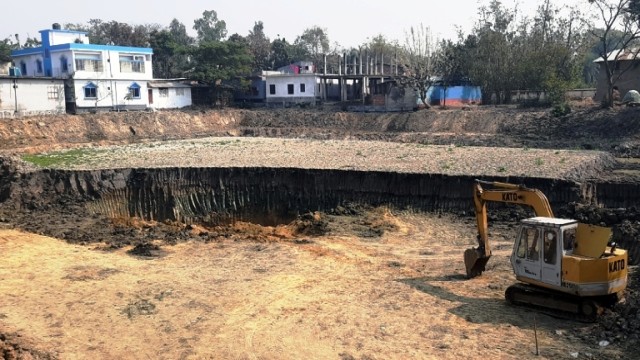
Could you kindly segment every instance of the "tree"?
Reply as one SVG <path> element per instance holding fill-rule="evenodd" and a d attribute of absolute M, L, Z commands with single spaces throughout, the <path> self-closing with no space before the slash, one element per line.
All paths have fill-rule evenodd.
<path fill-rule="evenodd" d="M 245 75 L 250 71 L 251 57 L 246 47 L 236 42 L 228 41 L 223 42 L 219 41 L 206 41 L 191 49 L 190 52 L 194 66 L 190 74 L 194 78 L 210 84 L 217 84 L 225 80 L 229 80 L 235 77 Z"/>
<path fill-rule="evenodd" d="M 582 61 L 583 57 L 579 55 L 583 51 L 585 30 L 580 26 L 582 17 L 578 9 L 571 9 L 569 17 L 563 17 L 563 8 L 554 6 L 550 0 L 544 0 L 538 8 L 532 19 L 525 18 L 521 20 L 509 45 L 520 55 L 514 57 L 514 81 L 520 89 L 535 90 L 543 90 L 546 96 L 544 100 L 559 109 L 564 109 L 560 113 L 569 110 L 564 95 L 567 89 L 580 83 Z"/>
<path fill-rule="evenodd" d="M 466 77 L 462 69 L 462 62 L 465 56 L 464 49 L 450 40 L 442 40 L 435 53 L 434 60 L 434 71 L 439 75 L 441 85 L 444 89 L 443 106 L 446 106 L 446 102 L 447 90 L 452 84 L 461 83 Z"/>
<path fill-rule="evenodd" d="M 409 88 L 415 91 L 423 104 L 426 108 L 431 108 L 427 100 L 427 95 L 434 81 L 434 43 L 431 37 L 430 29 L 421 24 L 419 27 L 411 27 L 409 33 L 406 35 L 405 44 L 400 56 L 400 65 L 402 69 L 402 75 L 396 77 L 396 81 L 401 85 Z"/>
<path fill-rule="evenodd" d="M 305 29 L 301 35 L 295 41 L 294 45 L 299 46 L 308 54 L 310 54 L 316 64 L 319 65 L 322 61 L 323 54 L 326 54 L 330 49 L 330 41 L 326 29 L 314 25 L 313 27 Z"/>
<path fill-rule="evenodd" d="M 291 64 L 292 60 L 291 49 L 291 45 L 287 42 L 285 38 L 279 39 L 280 38 L 272 40 L 274 41 L 271 44 L 271 52 L 269 60 L 272 69 L 277 69 L 284 66 Z"/>
<path fill-rule="evenodd" d="M 371 39 L 371 40 L 361 45 L 359 49 L 360 56 L 362 56 L 363 62 L 363 67 L 365 67 L 365 72 L 369 59 L 379 59 L 378 63 L 390 63 L 397 66 L 399 49 L 397 42 L 390 42 L 383 34 L 379 34 Z M 370 73 L 374 70 L 370 69 Z M 395 73 L 395 69 L 391 73 Z"/>
<path fill-rule="evenodd" d="M 0 63 L 9 62 L 12 60 L 11 51 L 13 50 L 14 46 L 10 39 L 8 38 L 7 38 L 1 41 L 0 42 Z"/>
<path fill-rule="evenodd" d="M 194 40 L 186 32 L 186 27 L 175 18 L 171 23 L 168 29 L 153 31 L 150 35 L 150 45 L 153 49 L 154 53 L 153 66 L 154 77 L 163 78 L 171 78 L 182 77 L 185 70 L 187 70 L 189 64 L 188 55 L 188 48 L 193 44 Z"/>
<path fill-rule="evenodd" d="M 600 23 L 599 31 L 592 30 L 592 34 L 598 39 L 601 46 L 599 54 L 603 61 L 602 66 L 605 72 L 606 83 L 607 87 L 607 94 L 604 105 L 612 108 L 614 100 L 613 95 L 615 85 L 622 75 L 634 65 L 635 61 L 619 61 L 623 55 L 627 58 L 635 59 L 640 51 L 640 47 L 632 47 L 637 44 L 637 41 L 640 35 L 640 28 L 638 20 L 638 2 L 629 0 L 588 0 L 596 10 L 598 19 Z M 617 34 L 622 36 L 614 36 L 616 30 L 621 32 Z"/>
<path fill-rule="evenodd" d="M 137 25 L 133 26 L 128 24 L 115 21 L 104 22 L 100 19 L 90 19 L 87 27 L 78 26 L 75 30 L 84 31 L 88 32 L 91 43 L 97 44 L 125 46 L 144 47 L 149 46 L 149 38 L 152 31 L 160 29 L 162 27 L 156 24 L 150 25 Z"/>
<path fill-rule="evenodd" d="M 204 11 L 201 18 L 194 20 L 194 24 L 193 28 L 197 33 L 197 38 L 199 42 L 221 41 L 226 37 L 227 33 L 226 25 L 225 21 L 218 19 L 216 11 L 212 10 Z"/>
<path fill-rule="evenodd" d="M 22 46 L 22 47 L 27 48 L 32 48 L 41 46 L 41 41 L 35 37 L 28 37 L 27 39 Z"/>
<path fill-rule="evenodd" d="M 253 57 L 253 62 L 252 67 L 254 71 L 260 71 L 269 68 L 269 59 L 271 52 L 271 42 L 264 32 L 264 26 L 262 21 L 257 21 L 254 25 L 253 29 L 251 30 L 246 38 L 249 50 Z"/>
<path fill-rule="evenodd" d="M 519 62 L 518 58 L 521 54 L 514 41 L 516 33 L 514 28 L 515 10 L 510 10 L 503 7 L 500 1 L 492 0 L 488 7 L 480 7 L 479 12 L 480 17 L 474 28 L 473 33 L 465 39 L 465 46 L 468 52 L 465 64 L 466 70 L 474 83 L 482 87 L 483 103 L 490 103 L 493 95 L 498 103 L 506 103 L 510 101 L 511 92 L 517 85 L 518 79 L 516 66 Z"/>

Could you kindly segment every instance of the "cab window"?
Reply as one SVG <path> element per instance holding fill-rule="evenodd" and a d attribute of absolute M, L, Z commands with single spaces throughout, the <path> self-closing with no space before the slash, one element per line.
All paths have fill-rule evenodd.
<path fill-rule="evenodd" d="M 537 244 L 538 240 L 538 232 L 536 228 L 530 227 L 524 227 L 522 231 L 521 240 L 518 247 L 517 254 L 518 258 L 525 258 L 536 261 L 538 260 L 538 248 Z"/>
<path fill-rule="evenodd" d="M 552 264 L 552 265 L 556 263 L 557 245 L 557 234 L 555 230 L 549 229 L 544 231 L 544 260 L 546 264 Z"/>
<path fill-rule="evenodd" d="M 572 228 L 570 229 L 565 229 L 563 233 L 563 250 L 567 251 L 571 251 L 575 248 L 576 232 L 576 228 Z"/>

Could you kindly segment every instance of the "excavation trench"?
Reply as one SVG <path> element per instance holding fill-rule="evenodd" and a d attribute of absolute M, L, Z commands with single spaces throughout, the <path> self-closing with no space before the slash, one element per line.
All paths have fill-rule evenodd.
<path fill-rule="evenodd" d="M 240 220 L 266 225 L 286 223 L 302 213 L 310 211 L 328 211 L 346 203 L 352 203 L 436 212 L 468 212 L 472 210 L 471 191 L 475 177 L 366 171 L 283 168 L 163 168 L 159 169 L 124 169 L 81 171 L 41 170 L 21 175 L 9 188 L 5 185 L 1 194 L 18 208 L 31 209 L 66 206 L 70 204 L 81 204 L 89 214 L 98 214 L 113 218 L 137 218 L 162 222 L 167 220 L 185 223 L 221 224 Z M 547 195 L 554 209 L 561 209 L 572 203 L 589 204 L 607 208 L 628 208 L 637 204 L 640 196 L 640 185 L 633 183 L 612 183 L 593 181 L 578 182 L 561 179 L 507 177 L 487 179 L 521 184 L 539 189 Z"/>

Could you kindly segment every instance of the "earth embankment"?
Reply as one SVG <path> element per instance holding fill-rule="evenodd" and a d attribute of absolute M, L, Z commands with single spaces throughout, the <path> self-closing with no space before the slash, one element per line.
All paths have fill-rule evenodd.
<path fill-rule="evenodd" d="M 623 156 L 638 156 L 640 152 L 640 110 L 631 107 L 609 110 L 579 109 L 564 117 L 552 117 L 547 110 L 534 111 L 511 108 L 474 108 L 469 110 L 440 110 L 385 114 L 375 113 L 355 113 L 313 110 L 228 110 L 141 112 L 116 112 L 96 114 L 51 116 L 0 120 L 0 150 L 37 152 L 83 144 L 119 144 L 152 140 L 185 139 L 210 136 L 247 136 L 325 139 L 350 139 L 421 143 L 568 149 L 596 149 L 610 151 Z"/>

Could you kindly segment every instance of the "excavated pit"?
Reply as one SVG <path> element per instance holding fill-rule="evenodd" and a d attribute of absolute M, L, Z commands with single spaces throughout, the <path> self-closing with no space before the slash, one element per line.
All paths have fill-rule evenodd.
<path fill-rule="evenodd" d="M 19 179 L 0 186 L 1 194 L 0 201 L 9 201 L 14 207 L 24 209 L 46 209 L 71 203 L 83 206 L 89 215 L 95 214 L 117 219 L 132 218 L 161 222 L 172 221 L 188 224 L 199 223 L 213 225 L 242 221 L 268 225 L 287 223 L 301 214 L 312 211 L 329 211 L 346 203 L 391 207 L 421 211 L 463 213 L 471 211 L 470 190 L 476 177 L 433 174 L 421 174 L 369 171 L 250 167 L 246 168 L 173 168 L 151 169 L 120 169 L 77 171 L 45 169 L 12 176 Z M 632 208 L 640 199 L 640 183 L 615 183 L 527 177 L 491 177 L 486 179 L 516 183 L 539 189 L 545 193 L 554 209 L 567 209 L 567 204 L 576 203 L 605 208 Z"/>
<path fill-rule="evenodd" d="M 206 240 L 229 235 L 229 230 L 200 227 L 244 221 L 267 225 L 287 224 L 293 219 L 316 220 L 315 211 L 343 214 L 356 213 L 359 206 L 383 206 L 420 211 L 455 213 L 472 221 L 471 186 L 475 178 L 521 183 L 542 190 L 549 198 L 556 215 L 597 224 L 614 225 L 614 237 L 636 241 L 640 227 L 640 213 L 636 207 L 640 193 L 638 182 L 615 178 L 607 179 L 588 172 L 593 163 L 555 177 L 446 174 L 404 171 L 325 168 L 313 169 L 255 164 L 243 167 L 225 166 L 156 167 L 152 164 L 113 166 L 109 169 L 76 170 L 34 169 L 19 161 L 0 157 L 0 227 L 14 227 L 79 243 L 107 242 L 106 250 L 132 244 L 135 257 L 157 256 L 158 240 L 173 242 L 196 237 Z M 614 122 L 546 118 L 505 116 L 496 128 L 488 128 L 485 119 L 469 121 L 462 134 L 450 128 L 460 122 L 461 113 L 451 114 L 449 121 L 433 121 L 429 115 L 411 114 L 405 123 L 394 118 L 382 119 L 371 132 L 370 121 L 348 121 L 337 114 L 331 124 L 323 125 L 324 114 L 298 117 L 304 126 L 317 126 L 311 130 L 271 121 L 280 115 L 247 113 L 225 122 L 223 126 L 213 121 L 199 133 L 194 133 L 193 126 L 177 129 L 183 123 L 168 115 L 144 114 L 156 121 L 145 125 L 136 115 L 124 114 L 121 126 L 109 116 L 103 127 L 95 126 L 84 129 L 83 124 L 93 124 L 94 118 L 60 118 L 64 131 L 50 131 L 56 121 L 26 121 L 25 132 L 1 130 L 5 148 L 28 146 L 28 152 L 50 151 L 52 143 L 80 143 L 94 140 L 114 143 L 139 141 L 130 137 L 130 127 L 150 139 L 201 137 L 216 135 L 274 136 L 337 139 L 386 140 L 412 143 L 449 145 L 456 152 L 464 150 L 452 144 L 532 148 L 612 150 L 617 156 L 639 156 L 637 142 L 627 146 L 624 136 L 636 133 L 618 125 L 633 124 L 621 116 Z M 626 323 L 637 314 L 637 291 L 631 282 L 631 301 L 615 315 L 605 320 L 605 329 L 627 334 L 630 328 L 637 330 L 637 323 Z M 602 331 L 588 337 L 590 342 L 615 336 Z M 596 126 L 598 130 L 575 138 L 575 131 Z M 507 221 L 519 216 L 516 209 L 505 207 Z M 252 254 L 264 253 L 262 244 L 249 244 Z M 622 246 L 630 250 L 630 259 L 640 259 L 640 249 Z M 297 237 L 294 244 L 313 244 L 316 239 Z M 198 115 L 184 120 L 190 125 L 200 117 L 207 121 L 210 117 Z M 407 266 L 395 260 L 380 268 Z M 263 267 L 251 270 L 258 274 L 269 271 Z M 605 140 L 591 135 L 595 133 L 609 136 Z M 118 130 L 117 136 L 107 133 L 108 128 Z M 441 286 L 433 286 L 434 292 L 440 293 Z M 473 304 L 462 308 L 481 308 Z"/>

